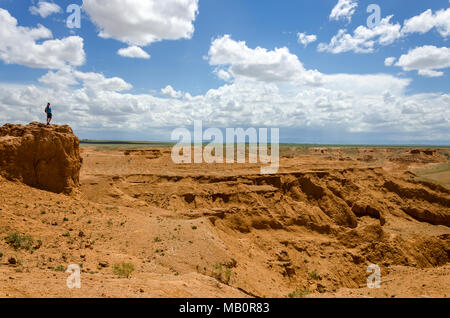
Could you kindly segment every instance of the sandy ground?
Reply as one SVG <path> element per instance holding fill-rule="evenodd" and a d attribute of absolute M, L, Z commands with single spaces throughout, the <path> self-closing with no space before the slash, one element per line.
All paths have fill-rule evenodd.
<path fill-rule="evenodd" d="M 260 175 L 260 165 L 247 164 L 175 165 L 170 159 L 170 149 L 156 148 L 131 151 L 82 147 L 81 187 L 70 196 L 42 191 L 0 178 L 0 297 L 289 297 L 445 297 L 450 295 L 449 239 L 450 195 L 448 175 L 449 149 L 420 150 L 401 148 L 287 148 L 282 150 L 281 167 L 276 175 Z M 81 265 L 81 289 L 69 289 L 65 281 L 69 275 L 63 271 L 70 264 Z M 381 289 L 370 289 L 366 287 L 367 266 L 375 263 L 381 268 Z M 33 238 L 28 247 L 15 249 L 5 238 L 14 232 Z M 128 277 L 120 277 L 114 266 L 128 262 L 135 268 Z"/>

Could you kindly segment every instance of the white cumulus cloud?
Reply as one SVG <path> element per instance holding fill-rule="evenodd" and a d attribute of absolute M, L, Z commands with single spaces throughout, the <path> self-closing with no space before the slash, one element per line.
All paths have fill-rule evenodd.
<path fill-rule="evenodd" d="M 137 46 L 129 46 L 131 47 L 119 49 L 118 52 L 119 55 L 125 57 L 131 58 L 135 58 L 150 59 L 150 55 L 141 48 Z"/>
<path fill-rule="evenodd" d="M 311 84 L 315 84 L 321 80 L 320 75 L 317 71 L 307 71 L 296 55 L 290 53 L 289 49 L 285 47 L 275 49 L 271 51 L 264 48 L 258 47 L 254 49 L 248 47 L 245 41 L 236 41 L 232 39 L 230 35 L 225 35 L 214 40 L 211 45 L 208 56 L 210 65 L 219 66 L 225 66 L 229 65 L 228 73 L 234 76 L 241 76 L 267 82 L 279 82 L 296 80 Z"/>
<path fill-rule="evenodd" d="M 190 39 L 194 32 L 194 24 L 198 10 L 198 0 L 83 0 L 83 8 L 91 19 L 100 29 L 99 36 L 105 38 L 113 38 L 130 45 L 145 46 L 158 41 L 167 40 Z"/>
<path fill-rule="evenodd" d="M 46 74 L 39 78 L 38 81 L 49 86 L 54 87 L 60 89 L 66 88 L 69 86 L 75 85 L 79 83 L 75 77 L 72 70 L 70 69 L 62 69 L 64 70 L 59 70 L 55 72 L 54 71 L 50 71 Z"/>
<path fill-rule="evenodd" d="M 373 28 L 368 28 L 362 25 L 354 30 L 353 34 L 350 34 L 344 29 L 339 30 L 337 35 L 332 38 L 329 44 L 324 43 L 320 43 L 318 47 L 319 52 L 324 52 L 324 51 L 336 54 L 352 51 L 356 53 L 372 53 L 377 45 L 385 46 L 393 43 L 398 39 L 402 37 L 401 29 L 401 25 L 397 23 L 393 25 L 390 21 L 393 16 L 391 15 L 381 20 L 380 23 Z"/>
<path fill-rule="evenodd" d="M 357 1 L 355 0 L 338 0 L 338 2 L 332 10 L 332 11 L 329 17 L 330 20 L 336 20 L 336 21 L 341 19 L 346 20 L 350 22 L 352 17 L 355 12 L 358 5 Z"/>
<path fill-rule="evenodd" d="M 438 10 L 434 13 L 429 9 L 418 15 L 404 21 L 403 26 L 399 23 L 391 23 L 392 15 L 382 19 L 380 23 L 373 28 L 369 28 L 363 25 L 357 27 L 352 34 L 343 29 L 339 30 L 337 34 L 333 37 L 329 43 L 320 43 L 318 46 L 318 52 L 327 52 L 337 54 L 351 51 L 357 53 L 373 53 L 378 46 L 387 46 L 402 38 L 404 38 L 413 33 L 425 34 L 435 28 L 443 38 L 448 38 L 450 35 L 450 8 Z"/>
<path fill-rule="evenodd" d="M 161 90 L 161 93 L 166 96 L 171 98 L 178 99 L 176 98 L 181 98 L 183 95 L 183 93 L 179 91 L 177 91 L 171 86 L 169 85 L 167 86 Z"/>
<path fill-rule="evenodd" d="M 443 75 L 443 72 L 437 70 L 446 68 L 450 67 L 450 48 L 444 47 L 439 48 L 431 45 L 425 45 L 427 46 L 418 47 L 409 51 L 408 53 L 401 56 L 398 61 L 395 65 L 403 68 L 404 71 L 408 71 L 417 70 L 419 74 L 424 76 L 431 77 L 438 77 Z"/>
<path fill-rule="evenodd" d="M 405 21 L 403 26 L 402 32 L 406 34 L 411 33 L 418 33 L 423 34 L 428 32 L 434 28 L 439 32 L 441 36 L 446 38 L 450 36 L 450 8 L 445 10 L 443 9 L 438 11 L 433 14 L 431 9 L 426 10 L 426 11 L 419 15 L 411 18 Z"/>
<path fill-rule="evenodd" d="M 396 60 L 396 58 L 394 57 L 390 57 L 386 58 L 384 62 L 385 66 L 389 66 L 388 67 L 393 65 Z"/>
<path fill-rule="evenodd" d="M 213 72 L 217 75 L 217 77 L 223 80 L 224 81 L 228 82 L 232 81 L 233 77 L 234 76 L 225 70 L 223 69 L 217 69 Z"/>
<path fill-rule="evenodd" d="M 51 39 L 53 36 L 50 30 L 41 25 L 36 28 L 31 28 L 19 26 L 17 20 L 9 14 L 7 10 L 0 8 L 0 59 L 7 64 L 18 64 L 34 68 L 39 68 L 58 69 L 67 67 L 68 65 L 77 66 L 83 65 L 85 61 L 84 42 L 80 36 L 72 36 L 60 39 Z"/>
<path fill-rule="evenodd" d="M 107 78 L 102 74 L 98 73 L 90 72 L 84 73 L 86 72 L 75 71 L 74 76 L 82 81 L 85 87 L 100 91 L 118 91 L 116 92 L 130 90 L 133 86 L 119 77 Z"/>
<path fill-rule="evenodd" d="M 62 11 L 61 7 L 58 5 L 54 3 L 45 1 L 39 1 L 37 5 L 38 6 L 30 6 L 29 11 L 34 15 L 39 15 L 43 18 L 46 18 L 51 15 L 57 13 L 61 13 Z"/>
<path fill-rule="evenodd" d="M 311 43 L 315 42 L 317 40 L 317 36 L 315 35 L 308 35 L 305 33 L 299 33 L 297 34 L 298 40 L 298 42 L 302 44 L 306 47 L 307 46 Z"/>

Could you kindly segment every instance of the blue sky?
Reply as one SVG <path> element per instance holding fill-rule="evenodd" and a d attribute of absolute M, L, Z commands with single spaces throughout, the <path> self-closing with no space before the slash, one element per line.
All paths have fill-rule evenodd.
<path fill-rule="evenodd" d="M 42 121 L 43 107 L 48 100 L 55 106 L 55 124 L 69 123 L 81 138 L 102 139 L 169 140 L 171 129 L 182 126 L 189 127 L 194 119 L 202 119 L 208 127 L 279 127 L 282 142 L 329 143 L 450 144 L 449 39 L 450 35 L 449 0 L 419 1 L 393 0 L 374 1 L 338 0 L 303 1 L 245 0 L 132 0 L 122 1 L 84 0 L 80 29 L 66 28 L 66 9 L 69 4 L 83 5 L 82 0 L 56 1 L 0 0 L 1 15 L 0 50 L 0 124 L 8 122 L 24 123 L 34 120 Z M 382 22 L 371 29 L 367 24 L 367 6 L 374 3 L 380 6 Z M 117 51 L 129 47 L 146 52 L 151 58 L 123 57 Z M 316 38 L 311 43 L 301 44 L 299 33 Z M 46 33 L 39 25 L 52 33 L 35 39 L 32 32 Z M 17 36 L 17 42 L 8 37 L 8 29 Z M 392 56 L 392 63 L 385 62 Z M 59 43 L 44 43 L 54 40 Z"/>

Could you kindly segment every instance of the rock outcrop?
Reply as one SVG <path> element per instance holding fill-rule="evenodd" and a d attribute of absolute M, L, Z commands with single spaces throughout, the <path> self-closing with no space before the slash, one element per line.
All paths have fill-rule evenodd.
<path fill-rule="evenodd" d="M 70 193 L 75 188 L 79 186 L 79 176 L 82 160 L 80 156 L 79 141 L 69 126 L 50 125 L 50 126 L 34 122 L 26 126 L 7 124 L 0 128 L 0 175 L 12 180 L 17 180 L 33 187 L 57 193 Z"/>

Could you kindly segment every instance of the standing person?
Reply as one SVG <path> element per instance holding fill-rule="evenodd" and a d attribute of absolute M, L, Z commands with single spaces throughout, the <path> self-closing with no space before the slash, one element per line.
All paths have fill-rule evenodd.
<path fill-rule="evenodd" d="M 47 125 L 50 125 L 50 123 L 52 119 L 52 109 L 50 103 L 48 103 L 46 109 L 45 107 L 45 112 L 47 115 Z"/>

